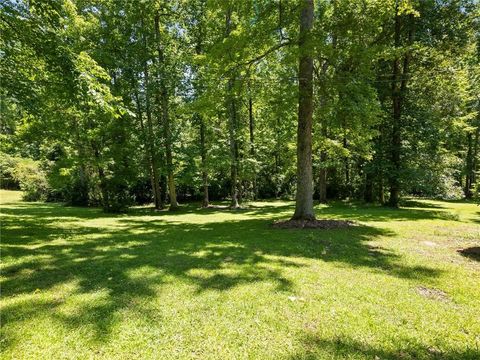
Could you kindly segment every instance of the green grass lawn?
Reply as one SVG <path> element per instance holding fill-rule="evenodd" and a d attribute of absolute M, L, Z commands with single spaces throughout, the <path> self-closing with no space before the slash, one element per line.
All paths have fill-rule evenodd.
<path fill-rule="evenodd" d="M 254 202 L 245 210 L 198 209 L 198 205 L 184 205 L 179 213 L 155 212 L 146 208 L 137 208 L 124 215 L 103 214 L 99 209 L 66 207 L 59 204 L 21 202 L 19 192 L 0 191 L 2 204 L 1 255 L 1 359 L 443 359 L 480 359 L 480 261 L 465 257 L 456 250 L 480 245 L 480 207 L 472 203 L 411 200 L 400 210 L 340 203 L 317 207 L 318 218 L 355 219 L 359 226 L 335 230 L 286 230 L 270 228 L 274 220 L 288 217 L 294 210 L 291 202 Z"/>

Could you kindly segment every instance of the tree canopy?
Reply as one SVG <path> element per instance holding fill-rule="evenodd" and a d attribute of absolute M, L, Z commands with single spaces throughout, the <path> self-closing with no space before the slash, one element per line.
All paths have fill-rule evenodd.
<path fill-rule="evenodd" d="M 158 210 L 168 204 L 173 211 L 182 201 L 201 200 L 206 207 L 210 200 L 229 199 L 234 209 L 247 199 L 281 197 L 298 199 L 295 217 L 306 219 L 313 215 L 313 200 L 357 199 L 397 206 L 404 194 L 452 199 L 476 196 L 480 133 L 480 8 L 477 0 L 241 0 L 56 0 L 5 1 L 0 5 L 1 143 L 1 174 L 3 187 L 21 187 L 30 200 L 62 201 L 76 205 L 101 205 L 107 211 L 124 211 L 131 205 L 153 202 Z"/>

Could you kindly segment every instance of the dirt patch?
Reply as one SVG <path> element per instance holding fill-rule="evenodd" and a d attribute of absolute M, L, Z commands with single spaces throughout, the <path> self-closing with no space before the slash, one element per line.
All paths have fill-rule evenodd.
<path fill-rule="evenodd" d="M 447 294 L 443 291 L 438 289 L 423 287 L 424 286 L 420 286 L 416 288 L 417 293 L 427 298 L 439 301 L 449 301 L 449 298 Z"/>
<path fill-rule="evenodd" d="M 466 257 L 468 257 L 475 260 L 480 261 L 480 247 L 471 247 L 469 248 L 461 249 L 457 250 L 460 254 Z"/>
<path fill-rule="evenodd" d="M 287 229 L 334 229 L 351 227 L 356 225 L 356 223 L 352 221 L 348 220 L 331 220 L 321 219 L 319 220 L 282 220 L 274 222 L 273 225 L 274 228 Z"/>

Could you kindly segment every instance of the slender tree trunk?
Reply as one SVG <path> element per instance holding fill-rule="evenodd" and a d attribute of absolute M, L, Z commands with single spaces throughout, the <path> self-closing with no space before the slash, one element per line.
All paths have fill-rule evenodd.
<path fill-rule="evenodd" d="M 229 129 L 231 173 L 231 201 L 230 208 L 239 208 L 238 195 L 238 156 L 237 133 L 237 113 L 235 96 L 234 91 L 236 77 L 234 73 L 232 73 L 227 84 L 227 104 L 226 104 L 228 113 L 229 121 L 228 127 Z M 230 7 L 226 11 L 225 37 L 229 36 L 231 32 L 231 19 L 232 11 Z"/>
<path fill-rule="evenodd" d="M 364 201 L 368 203 L 372 203 L 373 201 L 373 176 L 372 172 L 368 169 L 367 169 L 365 177 L 365 184 L 364 197 Z"/>
<path fill-rule="evenodd" d="M 203 117 L 199 116 L 200 124 L 200 140 L 201 162 L 202 172 L 203 192 L 203 196 L 202 207 L 207 208 L 209 205 L 209 193 L 208 182 L 207 159 L 207 155 L 205 141 L 205 125 Z"/>
<path fill-rule="evenodd" d="M 160 40 L 159 15 L 157 12 L 154 20 L 155 24 L 155 31 L 157 42 L 158 62 L 159 74 L 160 100 L 163 124 L 163 132 L 165 144 L 165 150 L 168 186 L 168 190 L 170 201 L 170 205 L 169 210 L 176 210 L 178 206 L 174 176 L 173 166 L 172 143 L 172 139 L 171 124 L 169 114 L 169 96 L 166 81 L 165 58 Z"/>
<path fill-rule="evenodd" d="M 476 175 L 477 177 L 478 157 L 478 151 L 480 139 L 480 126 L 477 126 L 474 142 L 473 152 L 472 171 L 472 184 L 476 184 L 477 180 Z"/>
<path fill-rule="evenodd" d="M 74 121 L 74 134 L 76 141 L 76 146 L 78 153 L 78 157 L 80 162 L 78 166 L 78 174 L 79 182 L 75 184 L 75 190 L 71 197 L 71 201 L 72 205 L 87 206 L 89 203 L 90 198 L 89 193 L 89 178 L 87 173 L 88 171 L 84 161 L 89 157 L 86 154 L 85 147 L 81 139 L 79 126 L 77 117 Z"/>
<path fill-rule="evenodd" d="M 350 164 L 349 157 L 345 156 L 343 160 L 344 160 L 344 166 L 345 184 L 345 188 L 347 196 L 348 197 L 352 196 L 351 195 L 350 186 Z M 348 142 L 345 131 L 346 124 L 345 123 L 343 124 L 344 128 L 343 143 L 343 147 L 346 151 L 348 148 Z"/>
<path fill-rule="evenodd" d="M 101 158 L 99 148 L 92 140 L 91 146 L 96 162 L 96 166 L 98 175 L 100 182 L 101 203 L 104 211 L 107 212 L 110 210 L 110 202 L 109 193 L 107 187 L 106 178 L 105 173 L 103 167 L 99 164 L 101 164 Z"/>
<path fill-rule="evenodd" d="M 384 179 L 382 175 L 381 175 L 379 179 L 379 189 L 378 187 L 379 195 L 379 200 L 380 204 L 384 205 L 385 203 L 385 194 Z"/>
<path fill-rule="evenodd" d="M 154 142 L 154 135 L 152 117 L 150 99 L 150 91 L 149 76 L 148 65 L 145 59 L 143 63 L 144 70 L 145 104 L 146 108 L 147 128 L 147 141 L 150 154 L 150 160 L 152 175 L 152 187 L 154 198 L 154 203 L 155 209 L 163 209 L 163 204 L 161 198 L 161 194 L 159 170 L 155 149 Z M 145 35 L 143 35 L 144 49 L 147 49 L 147 41 Z M 143 18 L 142 20 L 142 28 L 143 26 Z"/>
<path fill-rule="evenodd" d="M 203 194 L 202 207 L 207 208 L 209 205 L 209 191 L 208 178 L 207 157 L 206 134 L 206 127 L 205 120 L 202 115 L 196 114 L 197 118 L 199 121 L 200 143 L 201 166 L 203 189 Z M 205 27 L 204 18 L 204 13 L 206 4 L 206 0 L 200 2 L 197 15 L 198 17 L 198 27 L 196 33 L 197 37 L 196 38 L 195 51 L 197 55 L 201 55 L 203 52 L 203 44 Z M 201 83 L 203 79 L 198 77 L 195 87 L 196 95 L 200 95 L 202 91 Z"/>
<path fill-rule="evenodd" d="M 328 154 L 323 147 L 320 152 L 320 164 L 318 181 L 319 203 L 327 203 L 327 174 L 328 170 L 326 166 L 327 158 Z M 328 135 L 328 128 L 325 119 L 321 119 L 319 120 L 321 127 L 321 135 L 326 142 Z M 321 73 L 321 77 L 325 76 L 328 70 L 329 65 L 328 61 L 324 60 L 322 66 Z M 321 93 L 320 102 L 320 106 L 321 108 L 325 107 L 326 103 L 326 97 Z M 335 50 L 337 39 L 336 35 L 333 31 L 332 35 L 333 41 L 333 46 Z M 321 89 L 321 78 L 319 78 L 319 83 L 318 85 Z M 336 1 L 334 1 L 334 7 L 336 10 Z"/>
<path fill-rule="evenodd" d="M 465 198 L 467 199 L 471 199 L 473 195 L 472 191 L 473 163 L 473 135 L 470 131 L 467 135 L 467 143 L 468 149 L 466 159 L 466 177 L 464 190 Z"/>
<path fill-rule="evenodd" d="M 239 208 L 238 195 L 238 169 L 237 152 L 236 129 L 236 106 L 234 97 L 233 92 L 234 83 L 234 79 L 229 79 L 227 89 L 228 95 L 229 123 L 230 154 L 231 168 L 231 208 Z"/>
<path fill-rule="evenodd" d="M 320 154 L 320 160 L 319 181 L 318 187 L 319 193 L 319 202 L 322 203 L 326 203 L 327 201 L 327 168 L 325 167 L 325 163 L 327 158 L 327 154 L 326 151 L 322 150 Z"/>
<path fill-rule="evenodd" d="M 254 125 L 253 104 L 253 100 L 250 94 L 249 101 L 249 124 L 250 146 L 250 154 L 253 159 L 255 159 L 256 155 L 254 139 Z M 252 183 L 253 199 L 256 200 L 257 196 L 256 171 L 253 176 Z"/>
<path fill-rule="evenodd" d="M 400 78 L 400 58 L 396 57 L 393 62 L 392 91 L 393 114 L 393 118 L 391 144 L 391 161 L 393 169 L 389 172 L 389 181 L 390 191 L 389 206 L 398 207 L 400 187 L 399 179 L 400 165 L 401 141 L 401 127 L 400 123 L 401 119 L 401 109 Z M 401 26 L 401 19 L 398 13 L 398 4 L 396 5 L 395 24 L 395 48 L 400 48 Z"/>
<path fill-rule="evenodd" d="M 153 194 L 155 207 L 157 209 L 161 208 L 163 204 L 162 204 L 159 185 L 157 190 L 154 175 L 153 168 L 154 156 L 154 152 L 148 140 L 149 136 L 145 128 L 139 94 L 138 95 L 138 90 L 134 83 L 134 93 L 137 112 L 137 117 L 139 121 L 141 129 L 142 135 L 142 139 L 144 143 L 145 149 L 145 163 L 147 167 Z"/>
<path fill-rule="evenodd" d="M 403 63 L 403 70 L 401 69 L 400 58 L 396 57 L 393 62 L 392 102 L 393 104 L 393 121 L 391 143 L 391 160 L 393 171 L 391 170 L 389 175 L 390 195 L 388 205 L 394 207 L 398 207 L 400 192 L 400 181 L 402 141 L 401 134 L 402 127 L 401 123 L 402 117 L 402 108 L 407 87 L 411 54 L 410 48 L 404 56 Z M 396 49 L 400 48 L 401 45 L 402 17 L 399 13 L 398 4 L 396 6 L 394 40 Z M 409 15 L 409 20 L 407 24 L 408 28 L 408 43 L 409 47 L 413 43 L 414 19 L 414 15 Z"/>
<path fill-rule="evenodd" d="M 297 130 L 297 180 L 296 203 L 295 212 L 292 219 L 301 220 L 314 220 L 315 216 L 313 206 L 313 189 L 312 166 L 312 125 L 313 103 L 313 59 L 309 51 L 309 47 L 308 40 L 313 27 L 314 11 L 313 0 L 302 0 L 302 5 L 300 17 L 299 52 L 300 50 L 298 75 L 299 79 L 298 125 Z"/>

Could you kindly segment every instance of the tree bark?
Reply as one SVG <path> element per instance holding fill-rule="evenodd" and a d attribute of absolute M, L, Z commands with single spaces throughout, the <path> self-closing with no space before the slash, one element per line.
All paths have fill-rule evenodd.
<path fill-rule="evenodd" d="M 231 201 L 230 208 L 239 208 L 238 195 L 238 164 L 237 157 L 238 149 L 237 151 L 236 130 L 236 106 L 235 99 L 233 93 L 234 82 L 234 78 L 230 78 L 228 82 L 227 88 L 228 96 L 227 94 L 228 99 L 229 123 L 230 156 L 231 166 Z"/>
<path fill-rule="evenodd" d="M 384 180 L 383 176 L 380 176 L 379 181 L 379 189 L 378 187 L 379 195 L 379 200 L 380 204 L 384 205 L 385 203 L 385 195 Z"/>
<path fill-rule="evenodd" d="M 201 114 L 197 113 L 196 116 L 199 122 L 200 144 L 201 168 L 202 176 L 203 192 L 202 207 L 206 209 L 209 205 L 209 189 L 208 180 L 207 157 L 206 134 L 206 126 L 204 118 Z M 195 51 L 197 55 L 201 55 L 203 52 L 203 44 L 205 27 L 204 18 L 204 14 L 206 2 L 204 1 L 199 3 L 200 7 L 195 9 L 198 17 L 198 22 L 196 34 L 196 38 Z M 202 80 L 200 77 L 195 84 L 195 90 L 197 96 L 201 94 L 201 84 Z"/>
<path fill-rule="evenodd" d="M 326 203 L 327 201 L 327 167 L 326 169 L 324 162 L 325 164 L 327 158 L 327 154 L 326 151 L 322 150 L 320 154 L 320 160 L 319 181 L 318 185 L 319 197 L 319 202 L 322 203 Z"/>
<path fill-rule="evenodd" d="M 207 159 L 207 155 L 205 141 L 205 126 L 204 119 L 199 115 L 198 115 L 200 123 L 200 144 L 201 160 L 202 174 L 203 190 L 203 194 L 202 207 L 207 208 L 209 205 L 209 193 L 208 182 Z"/>
<path fill-rule="evenodd" d="M 364 197 L 364 201 L 367 203 L 372 203 L 373 201 L 373 176 L 372 172 L 368 169 L 367 169 L 365 177 L 365 184 Z"/>
<path fill-rule="evenodd" d="M 169 96 L 166 82 L 165 58 L 160 41 L 159 14 L 157 13 L 154 20 L 155 24 L 155 32 L 157 40 L 158 65 L 159 71 L 160 102 L 163 124 L 163 132 L 165 144 L 166 165 L 167 171 L 168 191 L 170 202 L 169 210 L 176 210 L 178 206 L 174 176 L 173 167 L 172 142 L 171 124 L 169 114 Z"/>
<path fill-rule="evenodd" d="M 388 204 L 393 207 L 398 207 L 400 186 L 399 181 L 401 142 L 400 124 L 401 118 L 401 97 L 399 80 L 400 82 L 400 58 L 396 57 L 393 61 L 392 92 L 393 116 L 390 158 L 391 156 L 392 169 L 389 174 L 390 197 Z M 396 48 L 400 47 L 401 27 L 401 19 L 398 13 L 398 5 L 397 3 L 395 11 L 395 47 Z"/>
<path fill-rule="evenodd" d="M 251 95 L 250 93 L 249 100 L 249 125 L 250 147 L 250 154 L 253 159 L 255 159 L 256 155 L 254 139 L 254 125 L 253 104 L 253 100 Z M 254 173 L 252 181 L 252 185 L 253 199 L 256 200 L 257 196 L 257 194 L 256 173 Z"/>
<path fill-rule="evenodd" d="M 347 197 L 351 197 L 350 178 L 350 160 L 348 155 L 343 158 L 344 164 L 345 188 Z M 343 143 L 343 147 L 346 151 L 348 148 L 348 141 L 346 135 L 346 125 L 344 120 L 343 128 L 344 127 Z"/>
<path fill-rule="evenodd" d="M 137 111 L 137 117 L 139 121 L 142 133 L 142 139 L 144 143 L 145 149 L 145 163 L 147 167 L 153 194 L 154 200 L 154 204 L 156 209 L 160 209 L 163 207 L 163 203 L 161 199 L 160 188 L 159 184 L 155 181 L 153 169 L 154 167 L 154 152 L 150 143 L 148 140 L 149 136 L 145 128 L 138 90 L 134 84 L 134 93 Z"/>
<path fill-rule="evenodd" d="M 150 99 L 149 86 L 149 74 L 147 60 L 143 60 L 143 64 L 145 95 L 145 100 L 147 124 L 147 141 L 150 154 L 150 160 L 152 175 L 152 187 L 154 198 L 154 205 L 157 210 L 163 208 L 163 203 L 161 199 L 161 195 L 160 180 L 159 170 L 155 148 L 153 138 L 154 140 L 154 135 L 152 117 Z M 147 49 L 147 41 L 145 35 L 143 37 L 144 49 Z M 143 18 L 142 20 L 142 28 L 143 26 Z"/>
<path fill-rule="evenodd" d="M 315 216 L 313 206 L 313 189 L 312 166 L 312 125 L 313 103 L 313 59 L 309 51 L 309 46 L 308 41 L 313 27 L 314 11 L 313 0 L 302 0 L 302 5 L 300 16 L 299 51 L 300 51 L 298 76 L 299 82 L 298 116 L 297 139 L 297 180 L 296 203 L 295 212 L 292 219 L 297 220 L 314 220 Z"/>
<path fill-rule="evenodd" d="M 467 147 L 468 147 L 466 159 L 466 177 L 464 190 L 464 194 L 466 199 L 471 199 L 473 196 L 472 190 L 473 164 L 473 135 L 470 131 L 467 135 Z"/>
<path fill-rule="evenodd" d="M 408 82 L 410 59 L 412 50 L 408 49 L 404 56 L 403 63 L 403 69 L 401 69 L 401 61 L 399 57 L 396 57 L 393 62 L 392 87 L 393 118 L 391 144 L 391 163 L 393 168 L 390 172 L 389 176 L 390 196 L 388 205 L 392 207 L 398 207 L 400 192 L 400 181 L 402 142 L 401 134 L 402 126 L 401 122 L 402 118 L 402 108 L 407 87 Z M 395 49 L 400 48 L 401 44 L 402 18 L 399 11 L 397 3 L 395 10 L 395 24 L 394 35 Z M 409 20 L 407 24 L 408 28 L 408 43 L 409 47 L 413 43 L 414 19 L 414 15 L 409 15 Z"/>
<path fill-rule="evenodd" d="M 480 126 L 477 126 L 474 142 L 473 152 L 472 171 L 472 184 L 476 184 L 477 180 L 476 175 L 477 177 L 478 157 L 478 151 L 480 139 Z"/>
<path fill-rule="evenodd" d="M 230 207 L 235 209 L 239 207 L 238 196 L 238 155 L 237 132 L 237 116 L 236 101 L 234 91 L 236 78 L 234 73 L 231 73 L 227 85 L 226 103 L 229 121 L 228 126 L 229 130 L 231 173 L 231 202 Z M 230 7 L 226 11 L 225 37 L 229 36 L 231 32 L 231 19 L 232 11 Z"/>

